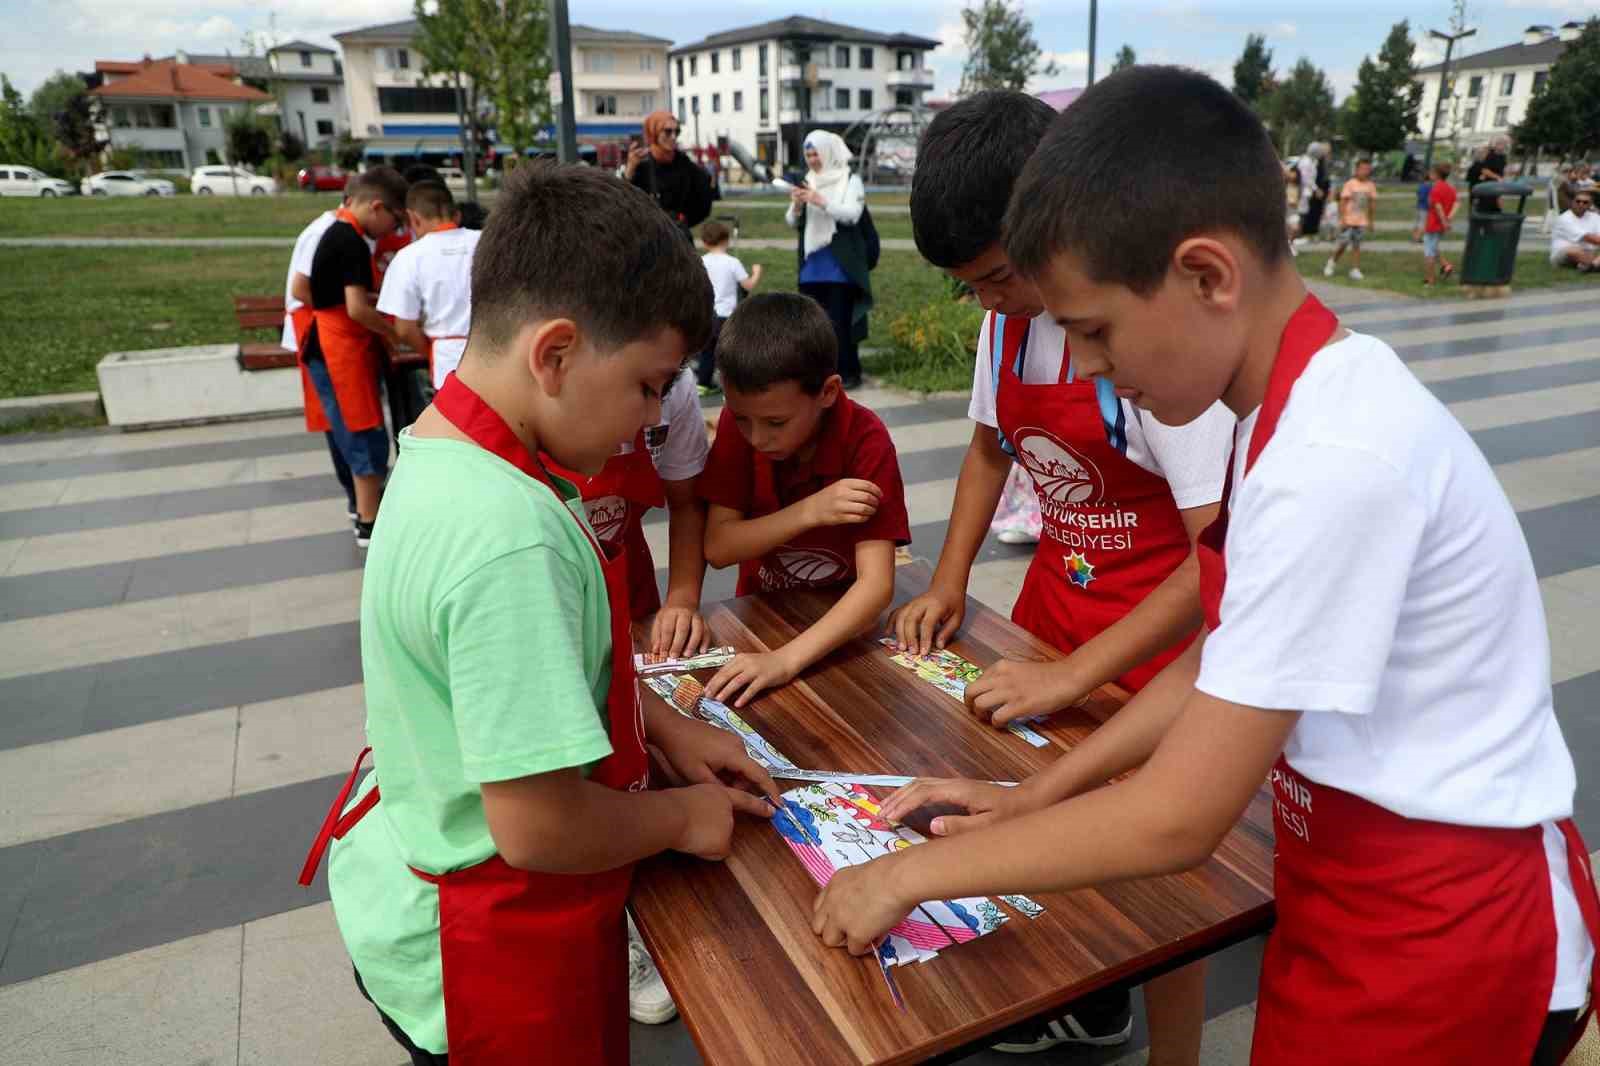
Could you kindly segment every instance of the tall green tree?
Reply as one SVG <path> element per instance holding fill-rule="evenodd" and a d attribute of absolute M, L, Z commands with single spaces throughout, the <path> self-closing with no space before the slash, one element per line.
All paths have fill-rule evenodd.
<path fill-rule="evenodd" d="M 1591 18 L 1578 38 L 1571 42 L 1551 67 L 1548 77 L 1531 99 L 1524 121 L 1513 129 L 1514 138 L 1524 150 L 1546 148 L 1565 158 L 1585 158 L 1600 142 L 1600 39 L 1600 18 Z"/>
<path fill-rule="evenodd" d="M 466 183 L 465 199 L 476 200 L 477 147 L 481 137 L 481 99 L 483 87 L 492 83 L 493 75 L 489 52 L 477 44 L 468 10 L 470 0 L 414 0 L 414 12 L 419 28 L 412 42 L 423 60 L 423 75 L 428 78 L 443 78 L 454 88 Z"/>
<path fill-rule="evenodd" d="M 87 92 L 85 84 L 81 77 L 58 69 L 53 75 L 38 86 L 30 96 L 28 106 L 30 111 L 41 125 L 47 129 L 53 125 L 56 114 L 65 109 L 72 99 Z"/>
<path fill-rule="evenodd" d="M 0 74 L 0 160 L 31 167 L 58 176 L 62 173 L 61 160 L 55 149 L 53 139 L 29 108 L 21 94 L 4 74 Z"/>
<path fill-rule="evenodd" d="M 500 139 L 512 145 L 519 159 L 534 142 L 540 130 L 552 124 L 549 79 L 551 68 L 548 15 L 544 0 L 464 0 L 473 43 L 488 53 L 491 74 L 485 88 L 494 109 L 496 130 Z"/>
<path fill-rule="evenodd" d="M 86 174 L 92 172 L 98 159 L 110 142 L 101 136 L 92 101 L 86 92 L 81 92 L 67 101 L 63 108 L 54 115 L 53 132 L 61 150 L 71 162 L 74 170 Z"/>
<path fill-rule="evenodd" d="M 254 167 L 261 165 L 271 156 L 276 132 L 275 126 L 264 117 L 249 109 L 230 116 L 226 122 L 225 135 L 229 162 Z"/>
<path fill-rule="evenodd" d="M 1416 79 L 1415 46 L 1410 34 L 1408 19 L 1392 25 L 1375 61 L 1364 56 L 1359 68 L 1354 94 L 1345 111 L 1343 129 L 1350 143 L 1366 152 L 1377 153 L 1401 148 L 1415 129 L 1423 87 Z"/>
<path fill-rule="evenodd" d="M 1301 57 L 1287 77 L 1266 96 L 1263 105 L 1264 117 L 1281 151 L 1287 155 L 1310 140 L 1323 138 L 1333 133 L 1335 112 L 1332 88 L 1325 74 L 1307 58 Z"/>
<path fill-rule="evenodd" d="M 1272 51 L 1266 47 L 1265 35 L 1249 34 L 1242 52 L 1233 69 L 1233 92 L 1251 106 L 1259 106 L 1265 96 L 1269 94 L 1273 85 L 1272 60 Z"/>
<path fill-rule="evenodd" d="M 967 58 L 964 66 L 960 91 L 964 95 L 990 89 L 1023 90 L 1034 76 L 1053 77 L 1060 72 L 1054 61 L 1046 59 L 1033 34 L 1033 24 L 1025 14 L 1019 0 L 1014 7 L 1006 0 L 982 0 L 978 5 L 965 7 L 962 11 Z"/>
<path fill-rule="evenodd" d="M 1136 65 L 1137 61 L 1135 50 L 1125 43 L 1117 53 L 1111 68 L 1111 73 Z"/>

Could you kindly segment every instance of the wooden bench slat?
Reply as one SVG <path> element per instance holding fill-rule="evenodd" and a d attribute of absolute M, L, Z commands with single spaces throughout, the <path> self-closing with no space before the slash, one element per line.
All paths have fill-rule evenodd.
<path fill-rule="evenodd" d="M 281 328 L 284 318 L 284 312 L 280 309 L 276 311 L 263 310 L 253 311 L 236 311 L 236 318 L 239 328 L 243 330 L 270 328 Z"/>

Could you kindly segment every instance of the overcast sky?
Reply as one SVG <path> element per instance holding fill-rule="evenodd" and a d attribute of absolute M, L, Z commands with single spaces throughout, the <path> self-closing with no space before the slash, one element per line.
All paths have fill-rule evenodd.
<path fill-rule="evenodd" d="M 247 30 L 285 40 L 301 38 L 333 46 L 332 33 L 411 16 L 408 0 L 0 0 L 0 69 L 26 94 L 56 69 L 91 70 L 96 59 L 135 59 L 145 54 L 166 55 L 181 47 L 193 52 L 238 52 Z M 1097 68 L 1103 74 L 1119 46 L 1130 43 L 1142 61 L 1182 63 L 1208 71 L 1227 83 L 1247 32 L 1265 33 L 1280 71 L 1305 55 L 1327 71 L 1340 98 L 1352 87 L 1362 55 L 1375 53 L 1392 21 L 1407 14 L 1415 27 L 1445 27 L 1450 0 L 1342 0 L 1332 3 L 1245 0 L 1100 0 Z M 945 42 L 932 56 L 939 96 L 949 95 L 958 85 L 962 59 L 960 0 L 877 0 L 868 4 L 823 2 L 806 8 L 796 1 L 742 0 L 732 20 L 726 0 L 569 0 L 572 21 L 608 28 L 633 30 L 682 41 L 757 21 L 799 13 L 877 30 L 913 32 Z M 1600 14 L 1600 0 L 1471 0 L 1468 19 L 1479 31 L 1468 52 L 1515 42 L 1528 24 L 1560 22 Z M 1082 86 L 1087 68 L 1087 0 L 1027 0 L 1038 41 L 1059 62 L 1061 73 L 1034 88 Z M 1437 61 L 1438 50 L 1424 46 L 1423 61 Z"/>

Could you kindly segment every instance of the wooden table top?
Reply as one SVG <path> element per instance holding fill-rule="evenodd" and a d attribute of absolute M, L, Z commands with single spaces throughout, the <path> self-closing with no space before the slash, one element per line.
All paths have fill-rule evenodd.
<path fill-rule="evenodd" d="M 639 927 L 705 1061 L 711 1064 L 865 1064 L 918 1062 L 981 1042 L 986 1035 L 1102 988 L 1133 983 L 1266 930 L 1272 921 L 1271 804 L 1263 790 L 1209 861 L 1188 873 L 1057 894 L 1032 894 L 1046 912 L 1032 921 L 1018 915 L 988 935 L 942 951 L 936 959 L 893 969 L 907 1009 L 895 1008 L 874 961 L 824 947 L 809 927 L 816 885 L 776 830 L 763 822 L 740 820 L 727 861 L 711 864 L 671 852 L 639 865 L 631 901 Z M 1037 729 L 1056 743 L 1043 750 L 973 720 L 959 702 L 892 661 L 872 636 L 851 642 L 784 688 L 764 694 L 739 713 L 779 750 L 804 769 L 1021 780 L 1082 739 L 1126 698 L 1118 689 L 1102 689 L 1084 707 L 1057 715 Z M 832 597 L 811 591 L 728 599 L 703 611 L 716 643 L 752 650 L 780 647 L 828 609 Z M 969 597 L 966 623 L 951 649 L 982 667 L 1004 657 L 1060 658 L 1060 654 Z M 897 568 L 896 604 L 925 590 L 930 571 L 919 563 Z"/>

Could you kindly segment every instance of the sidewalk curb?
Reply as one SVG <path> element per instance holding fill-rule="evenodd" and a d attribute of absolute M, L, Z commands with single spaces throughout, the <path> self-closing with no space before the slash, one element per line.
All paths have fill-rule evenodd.
<path fill-rule="evenodd" d="M 4 399 L 0 399 L 0 425 L 7 425 L 23 422 L 37 417 L 54 414 L 69 414 L 96 417 L 101 416 L 100 397 L 97 391 L 62 393 Z"/>

